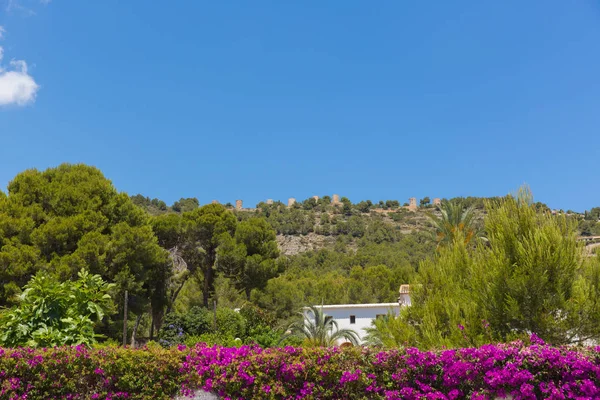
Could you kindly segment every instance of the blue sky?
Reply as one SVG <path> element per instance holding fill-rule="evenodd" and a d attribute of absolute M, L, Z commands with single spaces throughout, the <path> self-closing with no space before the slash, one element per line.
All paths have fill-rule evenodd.
<path fill-rule="evenodd" d="M 81 162 L 98 166 L 119 190 L 161 198 L 169 204 L 181 197 L 198 197 L 200 202 L 244 200 L 249 206 L 267 198 L 282 199 L 337 193 L 354 201 L 417 197 L 492 196 L 513 192 L 523 183 L 529 184 L 536 198 L 555 208 L 582 210 L 600 205 L 600 188 L 598 184 L 600 108 L 600 4 L 591 0 L 381 2 L 355 1 L 179 1 L 167 2 L 129 1 L 0 0 L 3 54 L 0 77 L 0 187 L 4 188 L 14 175 L 27 168 L 45 168 L 65 162 Z"/>

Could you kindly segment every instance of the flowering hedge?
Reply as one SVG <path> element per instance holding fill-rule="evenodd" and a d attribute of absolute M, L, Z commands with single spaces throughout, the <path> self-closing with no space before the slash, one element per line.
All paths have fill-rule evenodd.
<path fill-rule="evenodd" d="M 193 348 L 132 350 L 111 348 L 90 350 L 75 347 L 42 350 L 20 349 L 0 349 L 0 399 L 46 399 L 50 398 L 79 399 L 101 398 L 166 399 L 174 397 L 180 390 L 187 394 L 198 388 L 214 392 L 225 398 L 240 399 L 482 399 L 511 396 L 516 399 L 589 399 L 600 398 L 600 348 L 555 348 L 536 340 L 526 345 L 520 342 L 427 353 L 416 349 L 382 351 L 366 348 L 325 348 L 305 349 L 289 347 L 278 349 L 263 349 L 256 347 L 229 348 L 199 344 Z"/>
<path fill-rule="evenodd" d="M 82 346 L 32 350 L 27 348 L 7 349 L 0 348 L 0 399 L 121 399 L 125 398 L 138 399 L 169 399 L 178 392 L 185 378 L 179 371 L 186 354 L 181 352 L 164 350 L 160 348 L 139 350 L 116 348 L 88 349 Z"/>

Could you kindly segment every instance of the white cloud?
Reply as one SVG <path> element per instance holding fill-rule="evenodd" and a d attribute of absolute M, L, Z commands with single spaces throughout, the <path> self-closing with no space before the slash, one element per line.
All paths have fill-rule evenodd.
<path fill-rule="evenodd" d="M 4 38 L 3 37 L 5 30 L 2 25 L 1 27 L 0 25 L 0 40 Z"/>
<path fill-rule="evenodd" d="M 0 45 L 0 106 L 13 105 L 17 105 L 22 106 L 34 102 L 39 86 L 28 72 L 27 63 L 21 60 L 11 60 L 7 69 L 2 66 L 2 62 L 4 53 L 4 49 Z M 0 27 L 0 40 L 5 29 Z"/>
<path fill-rule="evenodd" d="M 16 11 L 18 13 L 24 16 L 28 16 L 28 17 L 36 15 L 35 11 L 32 9 L 21 4 L 20 0 L 8 0 L 6 4 L 6 8 L 5 9 L 7 13 L 11 14 Z"/>

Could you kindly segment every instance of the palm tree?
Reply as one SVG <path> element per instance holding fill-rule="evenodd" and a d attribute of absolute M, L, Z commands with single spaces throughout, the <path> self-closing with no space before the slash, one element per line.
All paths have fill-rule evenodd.
<path fill-rule="evenodd" d="M 327 347 L 336 345 L 338 340 L 346 340 L 354 345 L 358 344 L 360 340 L 356 332 L 350 329 L 339 329 L 337 322 L 330 316 L 323 313 L 322 307 L 310 306 L 306 312 L 300 312 L 303 318 L 302 321 L 294 322 L 289 328 L 292 334 L 298 335 L 304 339 L 304 344 L 308 346 L 319 347 Z"/>
<path fill-rule="evenodd" d="M 475 214 L 475 210 L 473 206 L 469 207 L 464 207 L 463 203 L 459 201 L 452 201 L 445 200 L 437 207 L 442 216 L 438 216 L 432 213 L 427 214 L 434 228 L 434 240 L 437 242 L 438 246 L 450 244 L 457 240 L 463 240 L 465 244 L 469 244 L 474 239 L 482 238 L 482 232 L 474 225 Z"/>

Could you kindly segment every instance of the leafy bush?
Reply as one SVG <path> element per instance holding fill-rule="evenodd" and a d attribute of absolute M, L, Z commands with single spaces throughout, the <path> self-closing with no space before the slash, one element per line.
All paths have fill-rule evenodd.
<path fill-rule="evenodd" d="M 184 343 L 188 337 L 195 336 L 199 336 L 213 331 L 213 314 L 207 309 L 199 307 L 192 307 L 186 314 L 176 313 L 170 313 L 166 316 L 162 327 L 158 335 L 159 343 L 166 347 L 178 344 Z"/>
<path fill-rule="evenodd" d="M 554 348 L 546 345 L 534 336 L 531 345 L 525 346 L 523 342 L 434 352 L 422 352 L 416 349 L 381 351 L 370 348 L 323 348 L 303 349 L 288 347 L 281 349 L 262 349 L 257 347 L 217 348 L 200 345 L 192 349 L 186 358 L 187 371 L 192 378 L 193 385 L 201 385 L 204 389 L 232 399 L 290 398 L 349 399 L 480 399 L 512 397 L 516 399 L 557 398 L 597 398 L 600 393 L 600 379 L 597 374 L 600 348 L 574 350 L 566 347 Z"/>
<path fill-rule="evenodd" d="M 257 345 L 264 348 L 270 347 L 274 347 L 278 345 L 282 342 L 283 332 L 276 330 L 270 328 L 262 325 L 258 325 L 250 329 L 246 338 L 245 341 L 246 344 Z M 298 341 L 297 344 L 301 344 L 301 341 Z"/>
<path fill-rule="evenodd" d="M 216 316 L 217 322 L 217 333 L 218 333 L 224 336 L 231 336 L 235 338 L 241 338 L 245 336 L 246 330 L 246 322 L 243 316 L 238 312 L 234 310 L 227 308 L 221 308 L 217 310 Z"/>
<path fill-rule="evenodd" d="M 162 327 L 158 336 L 159 342 L 162 346 L 167 347 L 185 343 L 189 344 L 193 344 L 201 342 L 226 346 L 235 346 L 238 342 L 234 341 L 237 337 L 242 341 L 246 334 L 246 321 L 240 313 L 232 309 L 226 308 L 221 308 L 217 309 L 216 318 L 217 330 L 214 329 L 214 314 L 205 308 L 193 307 L 187 314 L 171 313 L 166 316 Z"/>
<path fill-rule="evenodd" d="M 179 372 L 186 354 L 175 350 L 166 350 L 159 348 L 136 350 L 108 347 L 90 350 L 81 345 L 74 347 L 58 347 L 50 349 L 0 349 L 0 399 L 19 399 L 38 400 L 54 398 L 63 399 L 170 399 L 177 394 L 187 376 Z"/>
<path fill-rule="evenodd" d="M 276 320 L 276 316 L 272 313 L 257 306 L 251 303 L 246 303 L 239 309 L 239 314 L 245 319 L 246 323 L 246 328 L 249 330 L 259 326 L 274 327 Z"/>
<path fill-rule="evenodd" d="M 184 343 L 188 346 L 193 347 L 198 344 L 204 344 L 208 346 L 238 347 L 242 345 L 243 341 L 239 338 L 234 337 L 228 334 L 214 333 L 207 333 L 197 336 L 193 336 L 187 337 Z"/>
<path fill-rule="evenodd" d="M 303 399 L 490 399 L 511 396 L 515 399 L 591 399 L 600 397 L 600 348 L 550 347 L 533 335 L 529 344 L 521 342 L 431 352 L 414 349 L 380 351 L 374 348 L 314 348 L 306 349 L 291 347 L 263 349 L 256 346 L 227 347 L 200 345 L 190 348 L 183 346 L 166 350 L 156 346 L 135 350 L 119 348 L 87 349 L 81 346 L 46 349 L 0 349 L 0 399 L 107 399 L 172 399 L 178 392 L 189 393 L 200 388 L 230 399 Z"/>
<path fill-rule="evenodd" d="M 78 274 L 79 279 L 73 282 L 69 281 L 58 283 L 54 278 L 43 272 L 38 272 L 29 282 L 20 296 L 18 305 L 0 316 L 0 325 L 2 329 L 0 336 L 0 345 L 13 347 L 26 345 L 32 347 L 42 346 L 47 347 L 74 344 L 84 344 L 89 345 L 95 343 L 97 336 L 94 332 L 94 323 L 102 320 L 106 311 L 112 307 L 112 302 L 108 292 L 113 285 L 105 283 L 99 275 L 92 275 L 82 269 Z"/>

